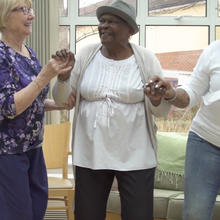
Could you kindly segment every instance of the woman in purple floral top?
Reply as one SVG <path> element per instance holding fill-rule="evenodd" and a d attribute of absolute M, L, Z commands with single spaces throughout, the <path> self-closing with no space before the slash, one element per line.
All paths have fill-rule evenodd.
<path fill-rule="evenodd" d="M 47 205 L 48 191 L 46 169 L 42 151 L 43 132 L 44 120 L 44 110 L 51 110 L 66 109 L 73 107 L 73 100 L 71 96 L 68 105 L 63 107 L 59 107 L 55 105 L 54 101 L 46 98 L 49 87 L 50 80 L 58 74 L 65 74 L 71 70 L 74 58 L 71 54 L 66 61 L 51 59 L 46 66 L 42 69 L 34 51 L 22 44 L 26 37 L 31 34 L 31 27 L 34 16 L 31 0 L 0 0 L 0 31 L 2 35 L 0 42 L 0 220 L 39 220 L 43 219 Z"/>

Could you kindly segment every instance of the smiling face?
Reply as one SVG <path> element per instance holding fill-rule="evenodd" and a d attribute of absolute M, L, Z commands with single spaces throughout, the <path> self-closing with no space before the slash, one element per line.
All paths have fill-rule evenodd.
<path fill-rule="evenodd" d="M 12 9 L 11 12 L 7 18 L 7 19 L 5 22 L 5 26 L 4 31 L 8 32 L 9 33 L 13 33 L 17 35 L 22 35 L 20 36 L 26 37 L 32 33 L 32 22 L 34 18 L 35 17 L 29 6 L 25 4 L 21 5 Z M 25 10 L 26 8 L 26 12 Z M 28 14 L 27 12 L 28 10 Z"/>
<path fill-rule="evenodd" d="M 99 19 L 99 25 L 98 27 L 100 39 L 102 44 L 105 45 L 109 44 L 110 45 L 124 44 L 128 43 L 129 38 L 132 34 L 132 30 L 125 21 L 118 17 L 111 14 L 103 14 Z"/>

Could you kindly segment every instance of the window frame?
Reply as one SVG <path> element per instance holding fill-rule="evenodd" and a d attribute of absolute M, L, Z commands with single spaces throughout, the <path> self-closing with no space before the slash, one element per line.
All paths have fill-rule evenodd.
<path fill-rule="evenodd" d="M 148 16 L 147 12 L 148 10 L 148 0 L 137 0 L 137 23 L 139 26 L 139 42 L 141 46 L 147 47 L 145 35 L 146 31 L 146 26 L 157 26 L 155 25 L 162 26 L 209 26 L 209 43 L 215 40 L 216 36 L 216 26 L 220 26 L 220 17 L 218 11 L 219 6 L 218 5 L 218 0 L 207 0 L 206 5 L 206 17 L 202 17 L 196 16 L 197 17 L 185 16 L 166 16 L 168 17 L 158 16 L 159 17 Z M 68 10 L 68 17 L 59 17 L 59 25 L 64 26 L 70 26 L 70 50 L 76 52 L 76 26 L 81 25 L 98 25 L 98 21 L 96 17 L 83 17 L 78 15 L 79 9 L 79 0 L 67 0 Z"/>

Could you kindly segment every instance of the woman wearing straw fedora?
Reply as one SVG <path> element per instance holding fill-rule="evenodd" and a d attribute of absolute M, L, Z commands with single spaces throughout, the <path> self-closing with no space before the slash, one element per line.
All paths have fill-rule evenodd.
<path fill-rule="evenodd" d="M 75 220 L 104 220 L 106 215 L 106 205 L 114 177 L 117 179 L 121 202 L 121 215 L 123 220 L 153 220 L 153 192 L 155 168 L 157 164 L 156 157 L 156 127 L 152 116 L 165 116 L 171 107 L 168 102 L 157 97 L 146 96 L 144 88 L 145 82 L 150 78 L 156 75 L 162 76 L 162 71 L 159 62 L 153 53 L 146 49 L 129 42 L 129 37 L 138 32 L 135 9 L 125 1 L 117 0 L 110 5 L 99 7 L 96 12 L 99 23 L 98 27 L 101 43 L 87 46 L 77 54 L 75 64 L 71 76 L 68 74 L 59 76 L 53 90 L 53 95 L 56 102 L 61 105 L 67 102 L 68 95 L 71 91 L 75 91 L 76 97 L 76 103 L 73 124 L 73 163 L 75 171 Z M 57 57 L 63 57 L 67 55 L 63 52 L 57 52 Z"/>

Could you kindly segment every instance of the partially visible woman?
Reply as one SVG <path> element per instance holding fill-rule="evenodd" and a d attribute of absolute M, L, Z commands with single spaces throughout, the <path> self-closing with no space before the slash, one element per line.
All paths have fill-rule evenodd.
<path fill-rule="evenodd" d="M 161 67 L 155 55 L 147 49 L 136 45 L 129 42 L 130 37 L 138 31 L 135 9 L 125 1 L 117 0 L 110 5 L 98 8 L 96 12 L 99 23 L 98 27 L 101 43 L 88 45 L 76 55 L 76 62 L 71 77 L 67 74 L 59 76 L 53 91 L 54 98 L 58 104 L 66 103 L 71 90 L 76 93 L 76 104 L 73 122 L 73 163 L 75 167 L 75 220 L 105 220 L 106 206 L 114 177 L 117 178 L 121 202 L 121 215 L 123 220 L 153 220 L 153 193 L 155 168 L 157 164 L 156 157 L 156 142 L 154 117 L 168 114 L 170 104 L 166 101 L 154 96 L 148 98 L 145 94 L 144 84 L 151 76 L 162 75 Z M 56 53 L 59 58 L 65 57 L 64 53 Z"/>
<path fill-rule="evenodd" d="M 44 216 L 47 205 L 48 194 L 47 175 L 42 149 L 44 118 L 44 111 L 49 110 L 64 109 L 64 107 L 58 107 L 53 100 L 46 99 L 48 88 L 48 84 L 54 76 L 71 71 L 72 67 L 72 57 L 65 62 L 60 60 L 51 59 L 46 66 L 42 69 L 34 51 L 23 44 L 25 38 L 31 34 L 32 24 L 34 17 L 31 0 L 0 0 L 0 30 L 2 37 L 0 41 L 0 220 L 42 220 Z M 74 100 L 70 98 L 65 108 L 71 108 Z"/>
<path fill-rule="evenodd" d="M 220 117 L 219 115 L 220 105 L 220 41 L 219 40 L 212 43 L 205 49 L 200 57 L 188 83 L 175 90 L 168 82 L 158 77 L 152 79 L 147 85 L 147 93 L 152 95 L 156 94 L 162 98 L 168 99 L 171 104 L 180 108 L 190 108 L 200 103 L 201 103 L 200 107 L 192 122 L 188 138 L 186 155 L 185 170 L 184 193 L 185 197 L 184 202 L 183 220 L 212 220 L 213 210 L 218 193 L 220 189 Z M 163 93 L 158 93 L 162 87 Z"/>

